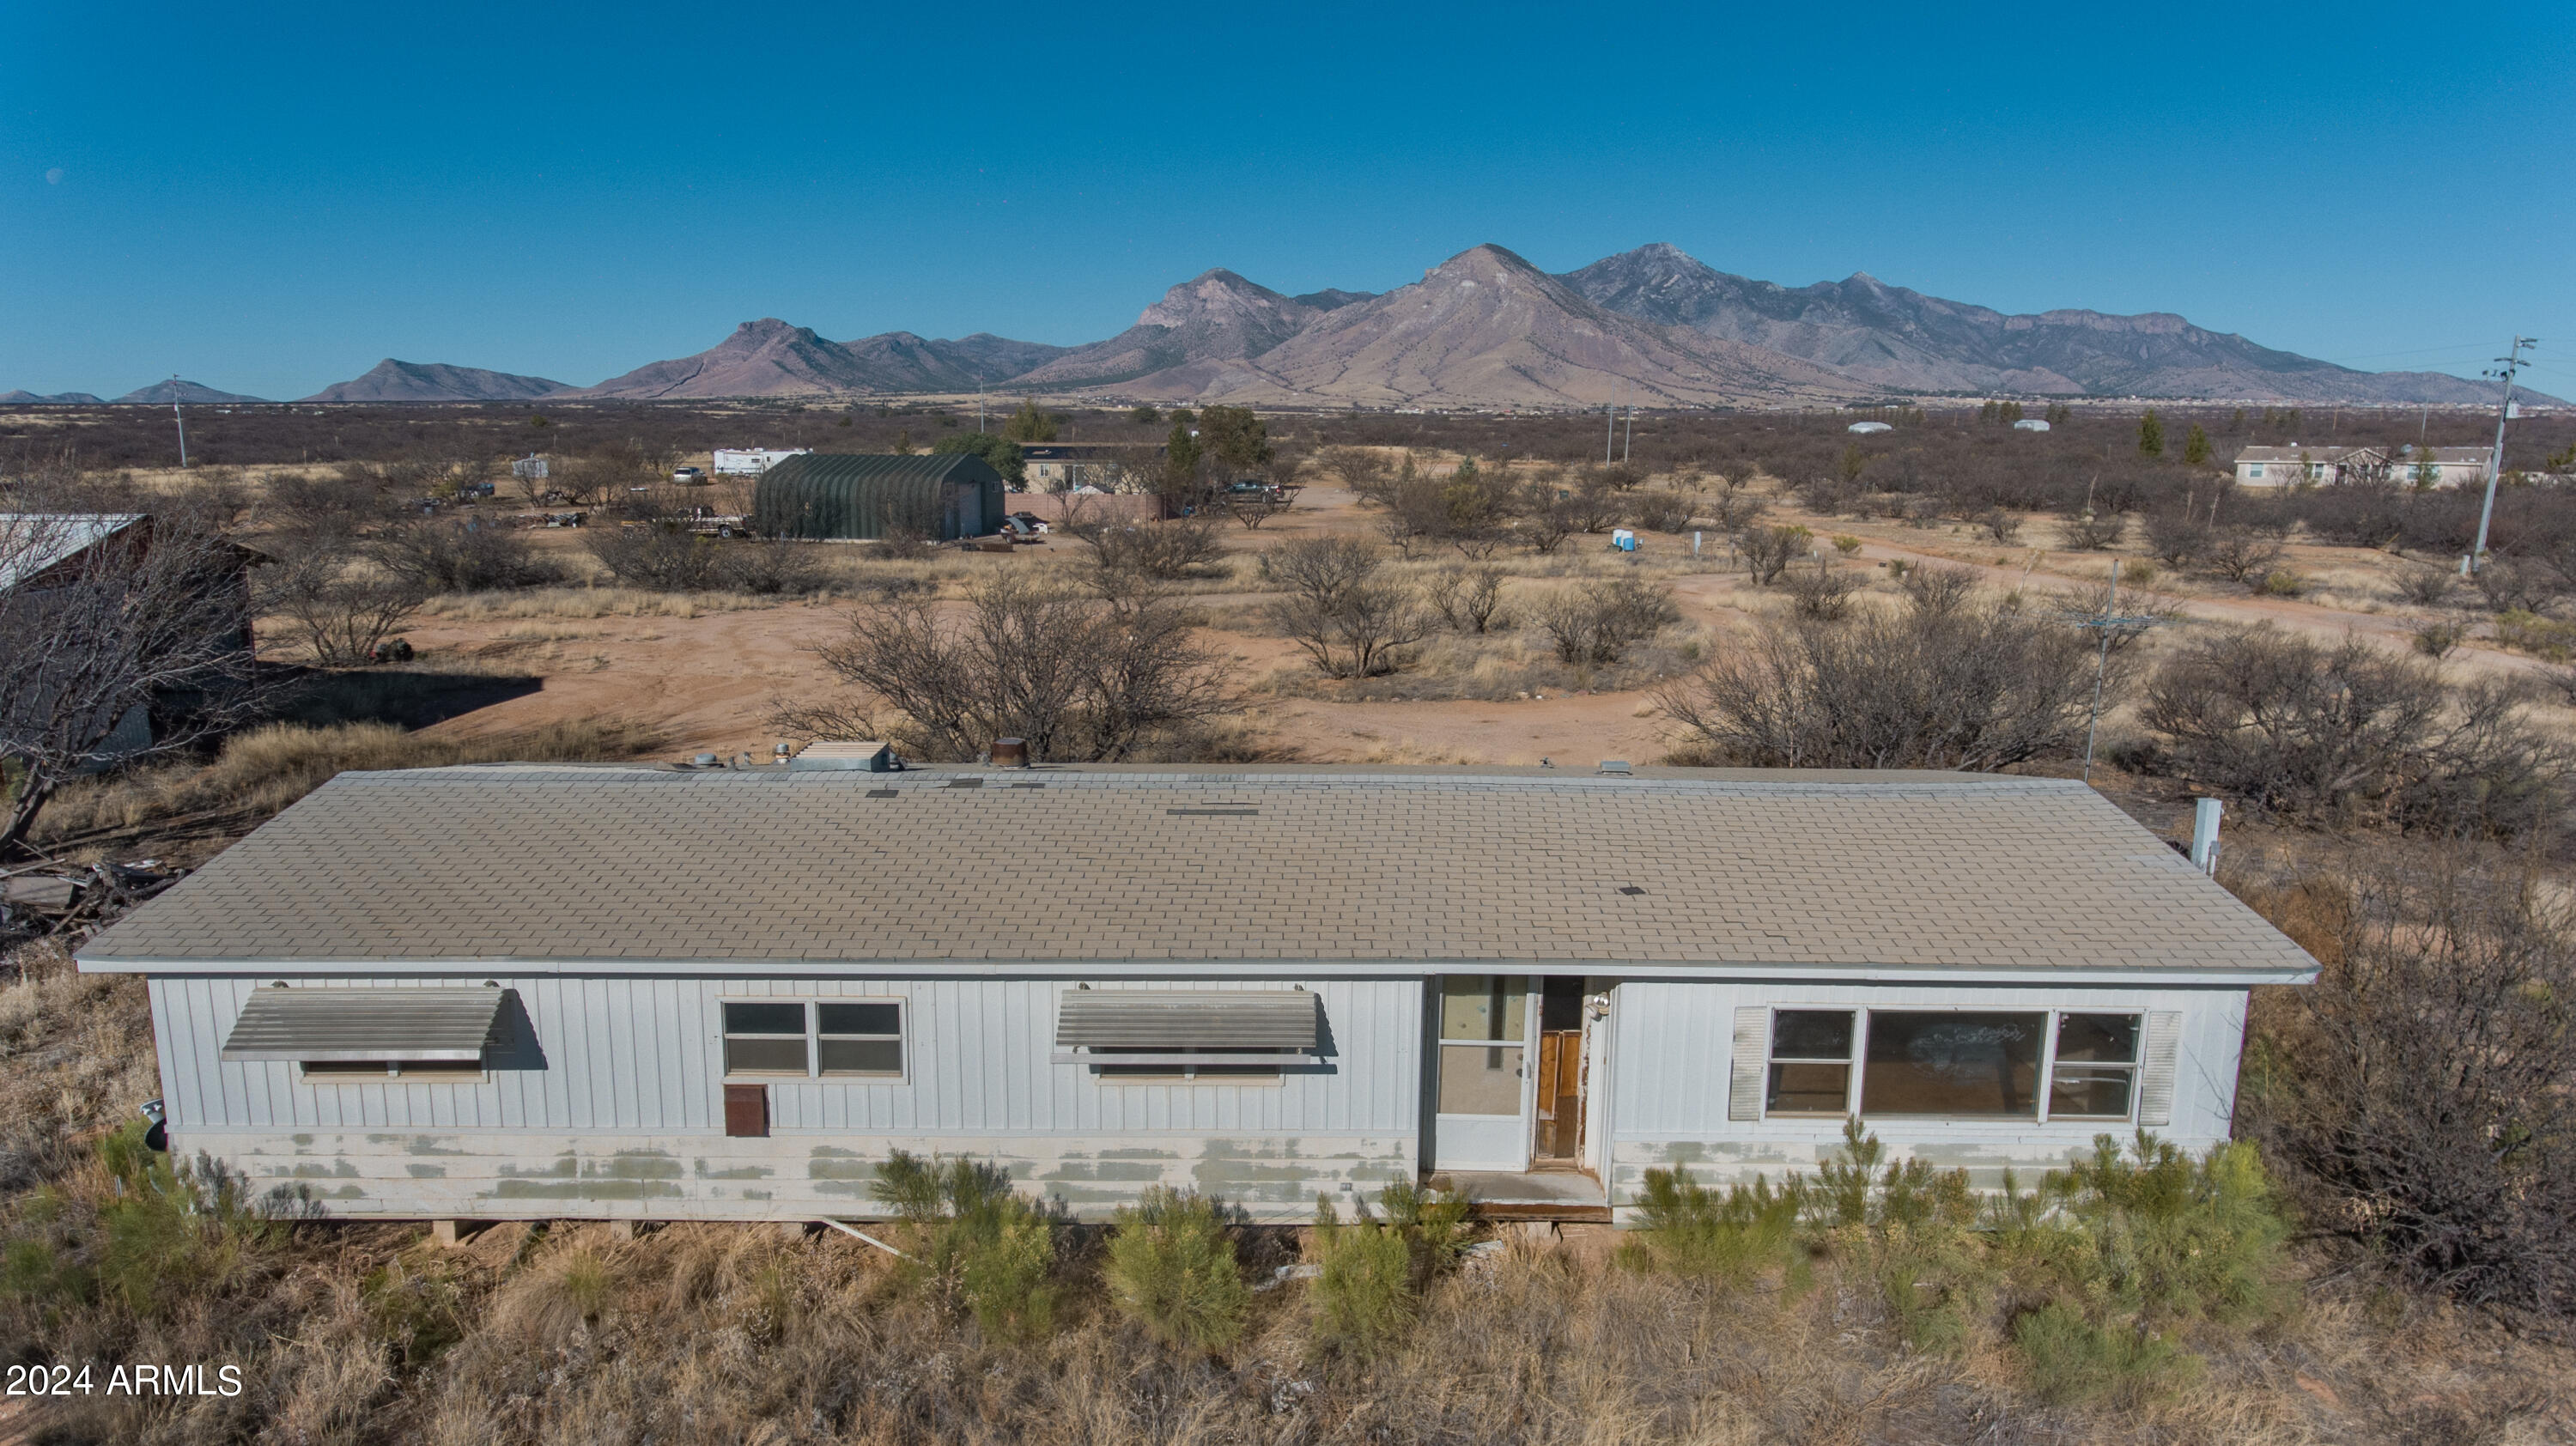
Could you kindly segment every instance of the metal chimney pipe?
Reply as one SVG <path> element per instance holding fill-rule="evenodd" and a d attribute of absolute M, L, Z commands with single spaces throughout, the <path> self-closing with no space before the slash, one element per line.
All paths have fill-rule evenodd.
<path fill-rule="evenodd" d="M 2224 806 L 2220 799 L 2203 797 L 2195 801 L 2192 839 L 2189 858 L 2205 874 L 2214 875 L 2219 849 L 2219 828 Z"/>

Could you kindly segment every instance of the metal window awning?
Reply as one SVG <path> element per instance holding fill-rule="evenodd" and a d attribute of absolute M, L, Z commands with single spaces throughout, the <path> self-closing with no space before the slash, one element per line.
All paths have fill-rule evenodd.
<path fill-rule="evenodd" d="M 1320 1005 L 1316 996 L 1305 991 L 1109 990 L 1067 989 L 1060 997 L 1055 1060 L 1059 1063 L 1250 1065 L 1312 1062 L 1320 1041 Z"/>
<path fill-rule="evenodd" d="M 501 1013 L 508 991 L 497 987 L 301 987 L 256 989 L 224 1045 L 219 1058 L 226 1061 L 364 1062 L 381 1060 L 481 1062 L 487 1048 L 500 1043 Z"/>

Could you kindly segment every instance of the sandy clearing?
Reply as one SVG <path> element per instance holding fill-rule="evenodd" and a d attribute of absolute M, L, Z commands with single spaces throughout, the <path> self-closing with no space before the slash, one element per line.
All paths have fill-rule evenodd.
<path fill-rule="evenodd" d="M 776 697 L 811 697 L 839 688 L 810 649 L 843 629 L 850 601 L 667 618 L 606 617 L 560 623 L 429 618 L 407 634 L 431 667 L 444 658 L 479 671 L 520 672 L 541 679 L 540 689 L 435 726 L 471 735 L 507 731 L 568 717 L 638 718 L 669 729 L 672 754 L 747 752 L 763 758 L 778 739 L 766 720 Z M 1257 681 L 1299 660 L 1287 640 L 1241 630 L 1260 594 L 1232 589 L 1188 598 L 1226 625 L 1207 634 L 1254 693 L 1248 722 L 1285 752 L 1309 760 L 1594 764 L 1605 758 L 1651 761 L 1671 746 L 1641 690 L 1548 696 L 1542 700 L 1341 702 L 1323 698 L 1259 696 Z M 1832 565 L 1881 577 L 1888 560 L 1970 566 L 1993 584 L 2069 590 L 2099 585 L 2108 556 L 1983 545 L 1973 536 L 1813 516 L 1777 506 L 1771 520 L 1809 525 L 1822 542 L 1840 532 L 1862 538 L 1858 556 Z M 2431 612 L 2373 601 L 2360 608 L 2215 591 L 2220 585 L 2194 580 L 2154 597 L 2190 618 L 2228 624 L 2274 623 L 2326 639 L 2353 633 L 2402 650 Z M 1722 638 L 1781 605 L 1774 591 L 1751 588 L 1742 572 L 1682 572 L 1669 578 L 1687 620 Z M 1317 532 L 1367 532 L 1375 521 L 1341 488 L 1309 488 L 1297 509 L 1257 530 L 1227 527 L 1228 548 L 1250 554 Z M 2291 565 L 2332 582 L 2335 597 L 2391 598 L 2385 579 L 2413 564 L 2374 553 L 2302 545 L 2291 549 Z M 2479 671 L 2530 673 L 2543 663 L 2488 647 L 2463 647 L 2452 662 Z M 1641 558 L 1670 564 L 1687 558 L 1693 535 L 1641 535 Z M 1082 555 L 1070 544 L 1025 552 L 1004 565 L 1063 566 Z M 1602 538 L 1575 538 L 1565 544 L 1571 556 L 1602 550 Z M 568 535 L 542 537 L 542 545 L 570 549 L 578 542 Z"/>

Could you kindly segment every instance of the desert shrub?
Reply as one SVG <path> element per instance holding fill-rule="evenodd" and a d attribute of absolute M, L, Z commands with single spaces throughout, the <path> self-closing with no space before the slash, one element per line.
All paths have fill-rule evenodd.
<path fill-rule="evenodd" d="M 1806 555 L 1813 533 L 1803 526 L 1749 526 L 1735 535 L 1735 544 L 1746 564 L 1751 581 L 1757 585 L 1768 585 L 1778 579 L 1791 563 Z"/>
<path fill-rule="evenodd" d="M 1033 760 L 1118 760 L 1171 733 L 1196 727 L 1235 709 L 1220 658 L 1196 641 L 1189 621 L 1169 597 L 1115 573 L 1100 573 L 1095 593 L 1079 593 L 1057 581 L 1006 568 L 970 589 L 965 616 L 945 615 L 925 596 L 907 596 L 850 612 L 848 635 L 815 648 L 826 667 L 843 681 L 889 703 L 909 720 L 902 741 L 919 756 L 971 760 L 1001 736 L 1023 738 Z M 837 700 L 780 700 L 771 715 L 780 728 L 812 738 L 859 739 L 887 736 L 876 719 Z"/>
<path fill-rule="evenodd" d="M 1317 1343 L 1360 1355 L 1374 1354 L 1392 1345 L 1414 1317 L 1413 1252 L 1402 1232 L 1390 1224 L 1366 1220 L 1344 1223 L 1329 1198 L 1320 1196 L 1312 1246 L 1319 1269 L 1310 1293 Z"/>
<path fill-rule="evenodd" d="M 1569 664 L 1592 665 L 1617 663 L 1629 648 L 1680 619 L 1668 588 L 1639 577 L 1594 580 L 1560 590 L 1545 600 L 1536 611 L 1536 622 L 1551 637 L 1558 660 Z"/>
<path fill-rule="evenodd" d="M 2087 1319 L 2081 1311 L 2063 1301 L 2053 1301 L 2014 1319 L 2011 1338 L 2023 1360 L 2033 1391 L 2043 1400 L 2057 1405 L 2106 1404 L 2129 1406 L 2172 1393 L 2197 1375 L 2197 1360 L 2182 1353 L 2168 1340 L 2127 1328 L 2099 1325 Z"/>
<path fill-rule="evenodd" d="M 2314 984 L 2267 1000 L 2249 1062 L 2245 1109 L 2252 1131 L 2303 1192 L 2311 1225 L 2369 1246 L 2411 1281 L 2461 1298 L 2563 1315 L 2576 1305 L 2576 1057 L 2566 1046 L 2568 1001 L 2576 998 L 2576 923 L 2563 894 L 2520 859 L 2466 856 L 2456 844 L 2390 851 L 2283 878 L 2240 881 L 2240 892 L 2299 936 L 2325 966 Z"/>
<path fill-rule="evenodd" d="M 2023 524 L 2019 516 L 2001 508 L 1987 508 L 1975 518 L 1975 524 L 1999 545 L 2009 545 L 2015 541 Z"/>
<path fill-rule="evenodd" d="M 1846 558 L 1856 557 L 1864 545 L 1863 540 L 1856 535 L 1841 534 L 1833 537 L 1832 542 L 1837 551 Z"/>
<path fill-rule="evenodd" d="M 1432 631 L 1431 614 L 1419 605 L 1411 589 L 1379 577 L 1381 558 L 1368 543 L 1347 537 L 1325 536 L 1295 540 L 1261 555 L 1260 570 L 1265 580 L 1289 594 L 1264 610 L 1270 623 L 1300 646 L 1323 674 L 1338 678 L 1366 678 L 1393 672 L 1411 663 L 1413 646 Z"/>
<path fill-rule="evenodd" d="M 1740 1284 L 1767 1268 L 1796 1269 L 1806 1262 L 1796 1231 L 1806 1201 L 1801 1182 L 1793 1180 L 1790 1189 L 1776 1192 L 1764 1177 L 1750 1185 L 1733 1185 L 1721 1194 L 1692 1180 L 1686 1168 L 1647 1170 L 1638 1204 L 1643 1226 L 1622 1256 L 1631 1263 L 1727 1285 Z"/>
<path fill-rule="evenodd" d="M 1505 574 L 1498 565 L 1480 564 L 1473 567 L 1447 567 L 1434 574 L 1423 590 L 1424 599 L 1452 630 L 1463 633 L 1484 634 L 1510 626 L 1500 607 Z"/>
<path fill-rule="evenodd" d="M 2535 730 L 2526 717 L 2523 692 L 2484 680 L 2451 687 L 2432 662 L 2395 655 L 2357 638 L 2324 646 L 2268 627 L 2212 633 L 2170 654 L 2149 683 L 2140 717 L 2164 751 L 2156 765 L 2222 791 L 2265 813 L 2304 823 L 2373 822 L 2448 837 L 2513 837 L 2556 830 L 2568 806 L 2570 754 L 2565 746 Z"/>
<path fill-rule="evenodd" d="M 2497 613 L 2519 612 L 2536 614 L 2546 611 L 2564 599 L 2570 589 L 2567 578 L 2545 560 L 2523 558 L 2490 558 L 2471 575 L 2471 582 L 2488 606 Z"/>
<path fill-rule="evenodd" d="M 2170 567 L 2182 568 L 2204 554 L 2211 543 L 2210 527 L 2187 511 L 2168 510 L 2150 513 L 2145 520 L 2145 537 L 2150 555 Z"/>
<path fill-rule="evenodd" d="M 1059 1290 L 1051 1283 L 1056 1260 L 1056 1219 L 1015 1190 L 1006 1169 L 963 1158 L 923 1160 L 898 1148 L 877 1166 L 871 1194 L 912 1226 L 917 1249 L 912 1265 L 917 1279 L 946 1302 L 964 1305 L 988 1340 L 1006 1342 L 1035 1340 L 1051 1333 Z"/>
<path fill-rule="evenodd" d="M 2337 546 L 2379 549 L 2394 546 L 2407 534 L 2410 500 L 2392 486 L 2344 486 L 2323 487 L 2298 498 L 2309 532 L 2320 541 Z"/>
<path fill-rule="evenodd" d="M 1845 619 L 1852 609 L 1853 599 L 1864 587 L 1864 580 L 1852 574 L 1820 568 L 1813 571 L 1797 567 L 1784 576 L 1780 585 L 1792 602 L 1793 611 L 1800 617 L 1830 622 Z"/>
<path fill-rule="evenodd" d="M 1922 613 L 1945 616 L 1973 602 L 1981 592 L 1980 576 L 1971 568 L 1928 564 L 1914 567 L 1898 574 L 1899 584 L 1913 608 Z"/>
<path fill-rule="evenodd" d="M 823 586 L 826 576 L 816 544 L 794 541 L 738 538 L 717 544 L 714 590 L 758 596 L 792 595 L 811 592 Z"/>
<path fill-rule="evenodd" d="M 2410 567 L 2400 575 L 2397 586 L 2397 595 L 2400 601 L 2419 607 L 2435 607 L 2447 602 L 2457 583 L 2457 575 L 2445 568 Z"/>
<path fill-rule="evenodd" d="M 154 818 L 222 811 L 262 817 L 283 809 L 339 773 L 503 761 L 607 761 L 652 751 L 665 741 L 658 727 L 620 720 L 584 718 L 509 733 L 475 736 L 418 733 L 384 722 L 350 722 L 315 728 L 277 722 L 230 735 L 214 758 L 93 777 L 66 789 L 44 822 L 48 832 L 66 833 L 93 828 L 132 828 Z"/>
<path fill-rule="evenodd" d="M 2277 569 L 2263 576 L 2253 589 L 2258 595 L 2274 597 L 2299 597 L 2311 590 L 2311 583 L 2302 575 L 2286 569 Z"/>
<path fill-rule="evenodd" d="M 1765 619 L 1751 647 L 1712 658 L 1689 678 L 1662 686 L 1653 695 L 1656 709 L 1719 757 L 1754 767 L 1918 767 L 1987 770 L 2068 752 L 2082 737 L 2094 691 L 2096 659 L 2092 640 L 2057 619 L 1951 590 L 1940 568 L 1909 573 L 1938 605 L 1859 610 L 1847 621 Z M 2114 649 L 2104 696 L 2121 696 L 2127 649 Z"/>
<path fill-rule="evenodd" d="M 1095 560 L 1103 570 L 1162 580 L 1174 580 L 1204 574 L 1222 562 L 1225 550 L 1215 520 L 1203 515 L 1166 521 L 1131 524 L 1102 522 L 1081 524 L 1071 529 L 1075 536 L 1093 549 Z"/>
<path fill-rule="evenodd" d="M 1631 525 L 1641 529 L 1666 533 L 1677 533 L 1687 530 L 1694 511 L 1691 498 L 1674 492 L 1642 489 L 1630 498 L 1628 514 Z"/>
<path fill-rule="evenodd" d="M 2465 638 L 2467 631 L 2457 623 L 2437 622 L 2417 628 L 2412 635 L 2412 644 L 2416 652 L 2438 661 L 2449 656 Z"/>
<path fill-rule="evenodd" d="M 378 646 L 398 632 L 428 598 L 428 591 L 416 581 L 355 566 L 337 556 L 316 551 L 284 560 L 254 573 L 255 597 L 262 612 L 286 619 L 319 665 L 350 666 L 370 662 Z"/>
<path fill-rule="evenodd" d="M 2499 645 L 2526 652 L 2554 662 L 2567 660 L 2571 654 L 2571 644 L 2576 644 L 2576 624 L 2543 617 L 2525 610 L 2515 609 L 2499 614 L 2493 622 L 2493 638 Z"/>
<path fill-rule="evenodd" d="M 2229 581 L 2251 585 L 2258 584 L 2279 567 L 2286 553 L 2279 542 L 2249 527 L 2228 527 L 2210 535 L 2203 549 L 2203 559 L 2212 572 Z"/>
<path fill-rule="evenodd" d="M 1729 487 L 1719 495 L 1704 502 L 1707 514 L 1719 530 L 1733 534 L 1745 532 L 1757 526 L 1768 507 L 1767 501 L 1753 492 L 1736 487 Z"/>
<path fill-rule="evenodd" d="M 718 542 L 680 529 L 648 525 L 592 530 L 585 540 L 589 552 L 624 585 L 648 590 L 681 592 L 713 590 L 716 578 Z"/>
<path fill-rule="evenodd" d="M 553 585 L 563 580 L 562 568 L 536 554 L 522 534 L 500 527 L 426 519 L 386 529 L 371 541 L 367 552 L 385 572 L 416 584 L 423 593 L 489 591 Z"/>
<path fill-rule="evenodd" d="M 144 1144 L 148 1123 L 136 1118 L 97 1140 L 97 1159 L 114 1192 L 96 1211 L 96 1230 L 74 1238 L 70 1252 L 59 1252 L 42 1239 L 27 1235 L 9 1242 L 4 1283 L 9 1293 L 75 1304 L 108 1303 L 138 1318 L 155 1319 L 185 1308 L 194 1298 L 233 1289 L 258 1270 L 260 1257 L 283 1240 L 283 1233 L 247 1195 L 244 1182 L 207 1160 L 184 1164 Z"/>
<path fill-rule="evenodd" d="M 1223 1351 L 1242 1335 L 1251 1304 L 1251 1293 L 1241 1274 L 1225 1219 L 1215 1202 L 1194 1192 L 1155 1187 L 1136 1206 L 1119 1209 L 1102 1274 L 1115 1307 L 1166 1344 L 1195 1350 Z"/>
<path fill-rule="evenodd" d="M 1410 1180 L 1398 1178 L 1381 1189 L 1378 1204 L 1388 1227 L 1406 1242 L 1414 1284 L 1420 1286 L 1453 1265 L 1465 1247 L 1471 1201 L 1462 1194 L 1422 1189 Z"/>
<path fill-rule="evenodd" d="M 2136 587 L 2151 586 L 2159 575 L 2157 568 L 2153 562 L 2143 559 L 2136 559 L 2128 562 L 2123 569 L 2122 581 Z"/>
<path fill-rule="evenodd" d="M 2096 512 L 2087 507 L 2067 515 L 2061 522 L 2062 546 L 2074 551 L 2106 551 L 2116 547 L 2126 534 L 2126 518 L 2117 512 Z"/>

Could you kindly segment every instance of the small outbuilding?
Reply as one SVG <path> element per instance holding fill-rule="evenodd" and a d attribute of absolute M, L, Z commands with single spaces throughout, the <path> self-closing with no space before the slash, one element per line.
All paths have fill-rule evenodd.
<path fill-rule="evenodd" d="M 971 454 L 895 455 L 804 453 L 781 458 L 759 477 L 754 490 L 752 523 L 761 535 L 802 539 L 880 539 L 907 530 L 941 541 L 995 533 L 1005 513 L 1003 477 L 987 462 Z"/>
<path fill-rule="evenodd" d="M 1893 429 L 1891 424 L 1877 421 L 1863 421 L 1851 424 L 1846 428 L 1847 432 L 1855 434 L 1873 434 L 1889 432 Z"/>

